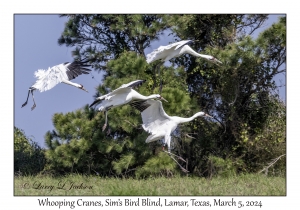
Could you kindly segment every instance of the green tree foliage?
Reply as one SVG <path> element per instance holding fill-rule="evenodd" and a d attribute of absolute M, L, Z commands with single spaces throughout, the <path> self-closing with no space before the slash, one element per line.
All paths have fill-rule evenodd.
<path fill-rule="evenodd" d="M 153 158 L 152 155 L 157 153 L 157 142 L 146 144 L 147 133 L 142 130 L 140 113 L 129 105 L 125 105 L 120 107 L 109 110 L 108 115 L 109 129 L 111 133 L 102 132 L 102 127 L 104 123 L 104 115 L 91 108 L 86 107 L 77 111 L 65 114 L 54 114 L 53 121 L 56 130 L 47 133 L 46 138 L 46 144 L 49 148 L 46 153 L 47 157 L 50 161 L 49 169 L 53 169 L 61 173 L 73 172 L 86 173 L 98 173 L 102 175 L 118 175 L 127 176 L 134 173 L 137 169 L 141 167 L 151 158 L 152 163 L 156 162 L 161 163 L 160 156 Z M 107 67 L 110 76 L 106 77 L 103 86 L 99 86 L 98 90 L 102 95 L 120 86 L 133 80 L 152 78 L 147 73 L 151 67 L 148 66 L 144 58 L 133 52 L 124 52 L 118 58 L 108 62 Z M 192 103 L 188 94 L 184 91 L 173 85 L 168 86 L 166 85 L 162 93 L 167 100 L 174 103 L 167 103 L 164 105 L 166 112 L 180 115 L 182 111 L 191 112 L 191 108 Z M 149 95 L 158 91 L 157 87 L 153 89 L 152 85 L 148 83 L 140 87 L 138 91 L 144 95 Z M 180 80 L 180 74 L 176 74 L 174 69 L 169 66 L 168 73 L 174 81 Z M 173 167 L 167 169 L 166 173 L 174 173 L 175 168 L 173 164 Z M 166 158 L 173 161 L 168 155 Z"/>
<path fill-rule="evenodd" d="M 229 43 L 232 43 L 238 38 L 246 34 L 250 35 L 258 28 L 262 25 L 267 18 L 267 15 L 257 15 L 231 14 L 227 15 L 225 14 L 221 15 L 203 14 L 196 15 L 190 14 L 183 15 L 169 15 L 165 20 L 168 24 L 174 33 L 173 35 L 177 37 L 181 40 L 190 39 L 195 41 L 194 50 L 199 51 L 204 50 L 207 46 L 224 47 Z"/>
<path fill-rule="evenodd" d="M 133 15 L 117 15 L 113 14 L 111 15 L 62 15 L 69 17 L 69 21 L 67 22 L 63 33 L 57 42 L 61 45 L 64 44 L 67 46 L 76 46 L 76 50 L 72 54 L 77 58 L 88 58 L 93 62 L 95 69 L 101 70 L 105 70 L 106 68 L 105 64 L 110 60 L 116 58 L 125 51 L 135 51 L 144 56 L 144 49 L 150 46 L 151 40 L 157 40 L 162 31 L 165 27 L 165 24 L 161 21 L 163 15 L 143 15 L 139 14 Z"/>
<path fill-rule="evenodd" d="M 208 158 L 212 154 L 224 159 L 229 158 L 236 162 L 239 169 L 245 171 L 257 171 L 261 165 L 281 154 L 269 153 L 261 159 L 257 153 L 256 155 L 247 153 L 248 146 L 242 147 L 241 140 L 243 137 L 244 128 L 247 127 L 249 136 L 264 135 L 270 128 L 269 120 L 274 113 L 282 112 L 277 107 L 281 107 L 284 112 L 286 107 L 281 102 L 275 92 L 277 87 L 273 79 L 275 75 L 285 72 L 284 66 L 286 59 L 286 29 L 285 18 L 281 18 L 278 23 L 274 24 L 260 35 L 255 41 L 249 36 L 242 33 L 239 38 L 227 43 L 224 47 L 217 42 L 213 42 L 216 38 L 211 35 L 212 44 L 205 49 L 206 54 L 212 54 L 223 61 L 223 65 L 219 67 L 202 62 L 201 59 L 190 56 L 184 56 L 180 59 L 176 59 L 175 63 L 179 65 L 183 63 L 187 72 L 187 81 L 192 98 L 196 98 L 199 106 L 208 111 L 222 125 L 218 128 L 213 128 L 213 132 L 209 131 L 205 132 L 202 122 L 196 121 L 192 122 L 193 126 L 190 126 L 190 132 L 196 134 L 197 140 L 191 142 L 193 150 L 192 154 L 188 152 L 188 159 L 195 159 L 194 164 L 189 167 L 200 168 L 199 175 L 204 172 L 209 173 L 206 163 Z M 179 27 L 174 29 L 180 34 L 182 39 L 187 39 L 186 34 L 191 34 L 193 37 L 193 31 L 198 31 L 194 22 L 198 19 L 190 15 L 186 16 L 181 16 L 178 21 L 185 21 L 186 25 L 194 27 Z M 281 133 L 278 138 L 285 136 L 285 115 L 281 114 L 276 123 L 280 124 Z M 264 148 L 277 147 L 281 145 L 270 145 L 271 138 L 264 142 Z M 201 30 L 201 21 L 199 21 L 199 30 Z M 226 36 L 227 32 L 218 36 Z M 285 147 L 280 151 L 285 153 Z M 230 40 L 223 37 L 222 40 Z M 245 164 L 240 164 L 242 160 Z"/>
<path fill-rule="evenodd" d="M 20 175 L 33 175 L 38 173 L 42 171 L 44 167 L 46 160 L 44 153 L 44 150 L 35 142 L 31 139 L 26 136 L 23 130 L 20 129 L 16 127 L 14 127 L 14 173 Z"/>
<path fill-rule="evenodd" d="M 85 173 L 89 174 L 93 171 L 105 175 L 106 170 L 100 171 L 96 171 L 100 164 L 103 169 L 109 170 L 109 162 L 113 160 L 109 154 L 107 154 L 106 149 L 101 145 L 110 143 L 106 141 L 103 142 L 99 141 L 95 141 L 95 139 L 100 139 L 104 138 L 104 134 L 101 132 L 101 127 L 100 122 L 102 122 L 99 115 L 96 114 L 93 110 L 89 110 L 88 106 L 85 106 L 85 108 L 65 114 L 57 113 L 53 116 L 53 123 L 56 129 L 52 131 L 48 131 L 45 137 L 45 141 L 48 148 L 46 152 L 46 156 L 49 161 L 46 170 L 53 170 L 58 173 L 65 173 L 72 172 Z M 116 146 L 112 142 L 112 147 Z M 118 149 L 114 150 L 118 152 Z"/>
<path fill-rule="evenodd" d="M 163 152 L 160 152 L 155 158 L 155 156 L 148 159 L 145 164 L 136 171 L 136 176 L 139 177 L 146 177 L 151 176 L 151 177 L 160 175 L 159 176 L 163 175 L 167 176 L 171 176 L 175 175 L 173 174 L 175 170 L 176 164 L 171 158 L 169 158 L 168 154 Z"/>
<path fill-rule="evenodd" d="M 228 176 L 241 172 L 256 172 L 273 159 L 285 153 L 285 106 L 278 98 L 274 76 L 285 71 L 284 67 L 286 58 L 286 27 L 285 18 L 281 18 L 278 22 L 262 33 L 255 40 L 249 36 L 267 19 L 267 15 L 153 15 L 66 15 L 69 19 L 58 43 L 76 47 L 74 54 L 75 59 L 88 59 L 97 71 L 102 69 L 105 73 L 103 84 L 98 87 L 95 96 L 103 95 L 125 83 L 138 79 L 148 80 L 137 90 L 144 95 L 158 93 L 158 84 L 161 79 L 163 84 L 162 96 L 170 102 L 163 102 L 164 110 L 171 116 L 189 117 L 199 111 L 204 111 L 214 116 L 214 120 L 199 118 L 191 122 L 178 126 L 172 136 L 172 151 L 187 160 L 188 171 L 196 175 L 210 177 L 216 175 Z M 104 175 L 130 176 L 135 175 L 144 177 L 157 174 L 172 175 L 178 170 L 174 161 L 164 153 L 160 152 L 160 142 L 145 143 L 148 134 L 142 129 L 140 113 L 128 104 L 108 111 L 110 133 L 102 132 L 101 128 L 104 122 L 104 115 L 86 106 L 82 109 L 66 114 L 55 114 L 53 118 L 55 130 L 46 134 L 48 167 L 60 173 L 72 172 L 89 173 L 97 173 Z M 158 39 L 160 34 L 167 31 L 178 40 L 190 39 L 195 41 L 193 48 L 201 53 L 213 55 L 224 63 L 219 66 L 189 55 L 184 55 L 171 60 L 173 64 L 169 67 L 161 66 L 159 76 L 157 69 L 159 61 L 146 64 L 144 50 L 151 45 L 151 41 Z M 275 170 L 284 171 L 285 164 L 282 160 L 279 164 L 273 166 Z"/>

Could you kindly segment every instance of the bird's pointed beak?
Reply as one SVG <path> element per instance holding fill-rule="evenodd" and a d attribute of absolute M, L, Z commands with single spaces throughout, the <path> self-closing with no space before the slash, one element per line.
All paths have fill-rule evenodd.
<path fill-rule="evenodd" d="M 216 59 L 217 62 L 221 64 L 222 64 L 222 62 Z"/>
<path fill-rule="evenodd" d="M 213 117 L 207 114 L 203 115 L 207 117 L 213 118 Z"/>
<path fill-rule="evenodd" d="M 160 99 L 165 101 L 168 102 L 167 100 L 162 97 Z"/>
<path fill-rule="evenodd" d="M 82 85 L 81 89 L 87 92 L 88 92 Z"/>
<path fill-rule="evenodd" d="M 215 58 L 214 61 L 214 63 L 218 64 L 218 63 L 222 64 L 222 62 Z"/>

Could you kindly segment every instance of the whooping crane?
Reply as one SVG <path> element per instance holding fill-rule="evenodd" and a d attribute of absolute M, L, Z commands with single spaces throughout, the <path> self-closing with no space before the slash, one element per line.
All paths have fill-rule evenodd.
<path fill-rule="evenodd" d="M 188 44 L 194 42 L 191 40 L 184 40 L 165 46 L 161 46 L 150 53 L 146 55 L 146 59 L 147 63 L 150 63 L 156 60 L 162 59 L 160 60 L 167 61 L 175 57 L 177 57 L 185 53 L 186 53 L 190 54 L 194 56 L 203 58 L 209 61 L 217 64 L 218 63 L 223 63 L 211 55 L 208 55 L 200 54 L 194 51 Z"/>
<path fill-rule="evenodd" d="M 168 61 L 173 58 L 178 57 L 183 54 L 187 53 L 197 57 L 200 57 L 205 59 L 218 65 L 218 63 L 223 63 L 211 55 L 208 55 L 200 54 L 194 51 L 188 44 L 194 42 L 191 40 L 183 40 L 166 46 L 161 46 L 150 53 L 146 55 L 146 60 L 148 64 L 154 61 L 159 60 L 161 59 L 163 62 L 157 66 L 158 70 L 158 74 L 160 75 L 160 67 L 164 62 Z M 162 90 L 162 81 L 160 78 L 160 94 Z"/>
<path fill-rule="evenodd" d="M 74 86 L 87 92 L 88 92 L 83 86 L 83 85 L 71 82 L 69 81 L 71 80 L 82 74 L 89 74 L 90 69 L 86 69 L 91 65 L 84 64 L 88 61 L 75 61 L 71 63 L 67 62 L 52 67 L 50 68 L 49 66 L 48 70 L 44 70 L 40 69 L 34 72 L 34 74 L 37 79 L 37 81 L 30 87 L 28 91 L 28 95 L 26 101 L 22 106 L 23 107 L 27 104 L 30 92 L 32 96 L 34 104 L 31 109 L 32 111 L 36 106 L 36 104 L 34 99 L 33 92 L 34 90 L 38 90 L 41 92 L 46 91 L 52 88 L 58 84 L 59 83 L 63 83 Z"/>
<path fill-rule="evenodd" d="M 130 105 L 137 109 L 141 112 L 141 114 L 143 123 L 142 126 L 145 131 L 151 134 L 147 138 L 145 142 L 147 143 L 159 140 L 164 138 L 164 142 L 163 151 L 166 144 L 168 147 L 168 154 L 172 154 L 170 145 L 171 143 L 171 133 L 177 128 L 178 124 L 189 122 L 193 120 L 197 117 L 213 117 L 203 112 L 199 112 L 193 115 L 192 117 L 186 118 L 175 116 L 171 116 L 167 115 L 163 108 L 161 101 L 151 100 L 147 100 L 145 101 L 140 101 Z M 188 172 L 171 156 L 180 167 L 183 171 Z M 182 157 L 176 156 L 181 160 L 185 161 Z"/>
<path fill-rule="evenodd" d="M 90 107 L 100 102 L 101 102 L 100 107 L 97 109 L 100 111 L 104 111 L 105 113 L 105 123 L 102 129 L 104 131 L 107 125 L 108 120 L 107 119 L 107 114 L 108 110 L 115 107 L 142 100 L 153 99 L 161 99 L 166 101 L 168 101 L 161 96 L 161 95 L 157 94 L 153 94 L 149 96 L 145 96 L 132 89 L 133 88 L 139 86 L 145 82 L 147 80 L 136 80 L 129 83 L 121 85 L 120 87 L 105 95 L 96 98 L 94 102 L 88 107 Z"/>

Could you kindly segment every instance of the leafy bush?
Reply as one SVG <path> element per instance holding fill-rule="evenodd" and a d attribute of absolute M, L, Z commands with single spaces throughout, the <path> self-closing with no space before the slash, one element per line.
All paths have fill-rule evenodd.
<path fill-rule="evenodd" d="M 46 160 L 44 154 L 44 150 L 35 142 L 31 139 L 26 136 L 23 130 L 18 129 L 20 128 L 14 127 L 14 170 L 15 174 L 22 175 L 33 175 L 38 173 L 42 171 L 45 165 Z"/>

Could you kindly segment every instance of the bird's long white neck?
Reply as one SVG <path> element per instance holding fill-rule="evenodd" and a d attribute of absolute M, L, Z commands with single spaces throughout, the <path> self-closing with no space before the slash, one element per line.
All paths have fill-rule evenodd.
<path fill-rule="evenodd" d="M 199 112 L 195 114 L 194 115 L 188 118 L 176 117 L 172 117 L 178 124 L 183 123 L 189 122 L 195 119 L 196 117 L 203 116 L 204 114 L 203 112 Z"/>
<path fill-rule="evenodd" d="M 188 53 L 192 55 L 197 57 L 208 58 L 208 56 L 203 54 L 200 54 L 194 51 L 189 45 L 184 45 L 186 46 L 183 46 L 180 52 L 180 54 L 184 53 Z"/>
<path fill-rule="evenodd" d="M 61 81 L 66 84 L 74 86 L 78 88 L 79 88 L 81 87 L 82 86 L 76 83 L 73 83 L 73 82 L 66 80 Z"/>
<path fill-rule="evenodd" d="M 151 95 L 147 96 L 142 95 L 137 92 L 138 91 L 133 90 L 131 90 L 135 92 L 134 93 L 133 99 L 138 99 L 143 100 L 154 99 L 158 97 L 158 95 L 156 94 Z"/>
<path fill-rule="evenodd" d="M 154 94 L 152 95 L 147 96 L 144 98 L 149 99 L 154 99 L 158 98 L 158 94 Z"/>

